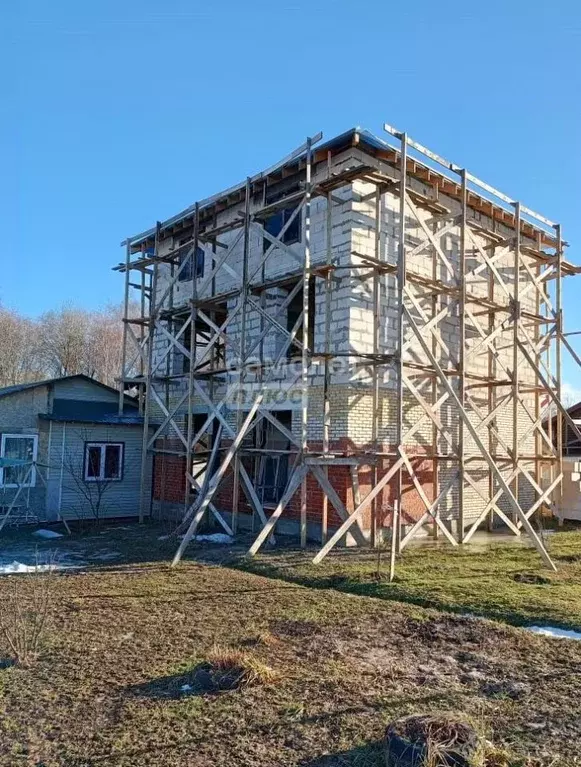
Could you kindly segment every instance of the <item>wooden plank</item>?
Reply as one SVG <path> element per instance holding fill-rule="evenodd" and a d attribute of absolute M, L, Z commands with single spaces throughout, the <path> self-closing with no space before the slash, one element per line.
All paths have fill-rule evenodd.
<path fill-rule="evenodd" d="M 349 530 L 358 520 L 362 513 L 370 502 L 376 497 L 402 466 L 403 462 L 401 456 L 385 475 L 381 478 L 377 484 L 366 496 L 361 503 L 349 516 L 316 555 L 313 560 L 313 564 L 318 564 Z"/>
<path fill-rule="evenodd" d="M 285 491 L 277 506 L 248 551 L 248 556 L 254 556 L 270 535 L 286 506 L 298 489 L 303 480 L 306 475 L 307 469 L 305 465 L 300 465 L 295 470 L 290 477 Z"/>
<path fill-rule="evenodd" d="M 202 500 L 193 519 L 176 552 L 172 561 L 172 566 L 177 565 L 181 559 L 184 551 L 194 534 L 219 485 L 235 455 L 238 447 L 241 443 L 250 427 L 257 411 L 263 395 L 259 395 L 254 403 L 242 425 L 240 430 L 225 456 L 220 466 L 210 481 L 206 495 Z"/>

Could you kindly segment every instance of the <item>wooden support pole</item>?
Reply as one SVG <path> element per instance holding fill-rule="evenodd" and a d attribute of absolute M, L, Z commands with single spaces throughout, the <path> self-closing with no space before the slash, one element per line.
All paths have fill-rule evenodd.
<path fill-rule="evenodd" d="M 238 448 L 251 426 L 253 420 L 263 399 L 263 394 L 260 394 L 249 411 L 234 440 L 218 469 L 208 484 L 207 492 L 201 500 L 191 523 L 180 544 L 172 562 L 172 567 L 178 564 L 189 542 L 195 533 L 198 526 L 206 510 L 209 506 L 232 460 L 237 453 Z"/>
<path fill-rule="evenodd" d="M 194 381 L 197 341 L 197 317 L 198 313 L 197 304 L 197 261 L 199 229 L 199 203 L 195 202 L 194 212 L 193 251 L 192 260 L 192 277 L 190 311 L 190 325 L 189 329 L 190 337 L 190 353 L 187 386 L 187 406 L 186 423 L 187 437 L 184 500 L 184 515 L 189 505 L 191 485 L 189 477 L 193 472 L 193 459 L 194 451 L 192 445 L 192 441 L 194 425 Z M 212 466 L 208 462 L 207 468 L 209 472 Z"/>
<path fill-rule="evenodd" d="M 127 361 L 127 342 L 130 283 L 131 245 L 128 237 L 126 245 L 125 278 L 124 290 L 122 344 L 121 361 L 121 375 L 119 385 L 119 396 L 118 411 L 119 415 L 123 415 L 125 392 L 125 380 L 127 373 L 126 369 Z"/>
<path fill-rule="evenodd" d="M 325 351 L 323 385 L 323 441 L 322 446 L 324 455 L 328 455 L 330 447 L 331 421 L 331 405 L 330 401 L 331 379 L 331 308 L 333 285 L 333 276 L 330 268 L 332 261 L 332 220 L 333 198 L 332 193 L 328 192 L 326 196 L 326 264 L 327 268 L 324 279 L 325 297 L 325 328 L 324 351 Z M 323 490 L 321 526 L 321 545 L 326 543 L 328 532 L 328 509 L 329 501 L 327 493 Z M 328 481 L 328 467 L 325 466 L 323 470 Z"/>
<path fill-rule="evenodd" d="M 486 345 L 487 359 L 487 372 L 490 380 L 496 378 L 497 371 L 496 358 L 492 345 Z M 495 422 L 492 418 L 487 428 L 488 434 L 488 450 L 491 455 L 495 454 L 496 446 L 494 434 L 495 432 L 494 426 Z M 496 387 L 488 387 L 488 410 L 490 414 L 496 411 L 497 403 L 497 394 Z M 491 302 L 494 302 L 495 292 L 495 277 L 493 271 L 489 267 L 488 272 L 488 297 Z M 495 328 L 495 324 L 496 315 L 494 309 L 490 309 L 488 313 L 488 335 L 491 336 Z M 492 470 L 488 466 L 488 486 L 489 498 L 493 498 L 495 487 L 494 476 Z M 488 530 L 491 532 L 493 528 L 494 518 L 494 512 L 492 507 L 487 519 Z M 495 255 L 493 248 L 492 255 L 493 260 Z M 495 221 L 492 226 L 496 226 Z"/>
<path fill-rule="evenodd" d="M 155 334 L 158 313 L 157 290 L 159 262 L 157 258 L 159 247 L 161 224 L 158 220 L 156 227 L 154 250 L 153 270 L 149 303 L 148 337 L 147 358 L 145 377 L 144 419 L 143 430 L 140 481 L 139 523 L 143 523 L 146 513 L 150 509 L 151 495 L 147 497 L 149 453 L 148 449 L 150 412 L 154 385 L 152 375 Z"/>
<path fill-rule="evenodd" d="M 555 231 L 557 241 L 556 248 L 556 266 L 557 270 L 555 286 L 556 335 L 555 361 L 556 367 L 556 393 L 558 401 L 562 404 L 562 351 L 563 327 L 562 292 L 562 278 L 563 244 L 560 224 L 556 224 Z M 563 420 L 562 413 L 558 411 L 556 425 L 556 442 L 558 462 L 557 474 L 563 476 Z M 563 491 L 563 484 L 561 481 L 558 486 L 559 505 L 562 503 Z"/>
<path fill-rule="evenodd" d="M 241 389 L 245 380 L 245 374 L 247 341 L 246 337 L 247 327 L 248 301 L 248 287 L 249 283 L 248 276 L 249 263 L 250 207 L 250 178 L 246 178 L 243 238 L 242 282 L 238 299 L 241 303 L 241 326 L 239 344 L 240 352 L 238 384 Z M 234 457 L 233 479 L 232 514 L 231 524 L 234 535 L 236 535 L 238 524 L 240 481 L 240 457 L 237 452 Z M 237 413 L 237 431 L 241 429 L 242 419 L 242 412 L 238 404 L 239 409 Z"/>
<path fill-rule="evenodd" d="M 376 453 L 380 451 L 379 438 L 379 416 L 380 400 L 379 377 L 379 363 L 376 359 L 372 364 L 372 413 L 371 438 L 373 449 Z M 381 286 L 379 271 L 374 267 L 372 276 L 373 334 L 373 354 L 378 357 L 380 349 Z M 374 259 L 379 263 L 381 259 L 382 199 L 380 186 L 376 186 L 375 195 Z M 380 544 L 379 537 L 378 498 L 374 498 L 371 505 L 371 545 L 374 549 Z M 372 481 L 372 487 L 376 485 L 378 480 L 378 466 L 376 460 L 371 467 Z"/>
<path fill-rule="evenodd" d="M 310 319 L 310 299 L 309 299 L 311 271 L 310 235 L 311 177 L 311 138 L 308 137 L 306 144 L 305 191 L 304 214 L 304 235 L 305 239 L 303 273 L 303 345 L 301 359 L 301 446 L 300 453 L 302 462 L 304 462 L 308 449 L 308 411 L 309 399 L 308 395 L 309 381 L 308 377 L 311 357 L 310 340 L 310 323 L 314 321 L 314 317 Z M 305 471 L 301 484 L 300 529 L 300 543 L 302 548 L 306 548 L 307 538 L 307 475 Z"/>
<path fill-rule="evenodd" d="M 404 459 L 400 456 L 387 472 L 363 499 L 361 502 L 329 539 L 313 559 L 313 564 L 318 564 L 341 539 L 358 520 L 363 512 L 372 501 L 383 489 L 396 473 L 400 471 Z"/>
<path fill-rule="evenodd" d="M 145 315 L 146 297 L 146 293 L 151 298 L 152 292 L 152 275 L 146 275 L 145 270 L 140 270 L 140 318 L 144 319 Z M 139 329 L 139 340 L 138 344 L 139 352 L 139 378 L 143 381 L 145 368 L 144 363 L 144 353 L 143 353 L 145 341 L 145 326 L 143 322 L 140 322 Z M 144 411 L 144 403 L 145 393 L 143 383 L 140 383 L 138 388 L 139 394 L 139 412 L 143 417 Z M 150 281 L 146 289 L 146 281 Z"/>
<path fill-rule="evenodd" d="M 542 466 L 540 458 L 543 447 L 539 428 L 536 428 L 534 432 L 535 460 L 534 465 L 534 475 L 536 484 L 540 486 L 542 482 Z M 534 410 L 535 421 L 540 424 L 541 418 L 540 393 L 538 375 L 535 375 Z M 534 339 L 537 351 L 535 357 L 535 362 L 537 369 L 540 367 L 541 351 L 540 345 L 541 335 L 541 327 L 537 324 L 535 328 Z M 535 314 L 541 315 L 541 305 L 542 295 L 538 288 L 535 292 Z M 539 280 L 541 269 L 541 265 L 537 262 L 534 266 L 534 272 L 536 280 Z M 540 252 L 542 248 L 540 232 L 537 237 L 537 247 Z"/>
<path fill-rule="evenodd" d="M 300 464 L 292 473 L 285 491 L 277 506 L 253 543 L 248 553 L 251 556 L 255 555 L 263 544 L 268 538 L 273 530 L 284 509 L 295 493 L 304 479 L 307 473 L 307 468 L 305 464 Z"/>
<path fill-rule="evenodd" d="M 521 310 L 520 295 L 520 275 L 521 243 L 520 230 L 521 210 L 520 203 L 516 201 L 514 205 L 515 213 L 515 229 L 513 271 L 513 286 L 514 292 L 513 296 L 514 308 L 513 324 L 512 403 L 512 457 L 515 474 L 513 489 L 514 498 L 518 501 L 519 497 L 519 386 L 520 381 L 519 370 L 519 322 Z M 516 524 L 517 519 L 513 516 L 513 520 Z"/>
<path fill-rule="evenodd" d="M 404 365 L 403 359 L 404 337 L 404 306 L 406 271 L 406 248 L 405 244 L 406 228 L 407 165 L 407 135 L 403 132 L 399 137 L 400 141 L 399 186 L 399 233 L 397 275 L 398 316 L 397 335 L 397 349 L 396 353 L 397 361 L 396 426 L 396 446 L 398 451 L 403 447 L 402 440 L 403 431 Z M 401 507 L 403 490 L 401 462 L 397 470 L 396 493 L 393 501 L 390 558 L 390 582 L 395 578 L 395 562 L 399 547 L 400 531 Z"/>
<path fill-rule="evenodd" d="M 467 216 L 467 183 L 466 172 L 463 168 L 460 173 L 461 181 L 461 205 L 462 209 L 461 218 L 459 264 L 459 339 L 458 362 L 459 375 L 458 380 L 458 397 L 463 409 L 466 405 L 465 387 L 466 383 L 466 240 Z M 459 543 L 463 543 L 464 535 L 466 511 L 465 506 L 465 431 L 464 422 L 460 418 L 459 425 L 458 443 L 459 463 L 459 481 L 458 488 L 459 512 L 457 538 Z"/>

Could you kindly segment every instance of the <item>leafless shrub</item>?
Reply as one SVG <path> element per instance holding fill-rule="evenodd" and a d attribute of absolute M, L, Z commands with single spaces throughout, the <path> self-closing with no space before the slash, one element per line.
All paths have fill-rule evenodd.
<path fill-rule="evenodd" d="M 44 642 L 47 630 L 52 619 L 54 602 L 55 555 L 51 554 L 46 562 L 41 564 L 37 554 L 35 568 L 26 573 L 5 577 L 0 598 L 0 634 L 12 654 L 14 661 L 20 665 L 28 666 L 38 658 Z M 22 579 L 26 581 L 25 588 L 22 588 Z"/>
<path fill-rule="evenodd" d="M 77 441 L 75 446 L 69 449 L 63 457 L 64 486 L 75 499 L 71 509 L 76 512 L 77 518 L 80 522 L 88 522 L 92 525 L 99 527 L 103 517 L 107 515 L 109 509 L 108 498 L 109 493 L 114 483 L 109 479 L 99 479 L 89 482 L 85 480 L 84 453 L 84 443 L 90 441 L 91 435 L 90 430 L 80 430 L 76 435 Z"/>

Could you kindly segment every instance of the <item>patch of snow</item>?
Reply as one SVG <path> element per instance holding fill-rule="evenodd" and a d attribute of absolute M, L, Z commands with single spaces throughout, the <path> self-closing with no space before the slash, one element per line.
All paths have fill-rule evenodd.
<path fill-rule="evenodd" d="M 63 537 L 63 534 L 57 532 L 52 530 L 46 529 L 40 529 L 33 532 L 32 534 L 39 537 L 47 539 L 52 539 L 59 538 Z"/>
<path fill-rule="evenodd" d="M 58 569 L 58 566 L 51 564 L 27 565 L 14 560 L 12 563 L 0 566 L 0 574 L 28 573 L 31 572 L 44 572 Z"/>
<path fill-rule="evenodd" d="M 72 562 L 60 560 L 56 563 L 30 564 L 26 564 L 17 560 L 10 562 L 0 560 L 0 575 L 7 575 L 27 573 L 40 573 L 50 571 L 61 571 L 81 568 L 87 564 L 85 561 L 80 560 Z M 34 561 L 35 553 L 32 553 L 29 558 Z"/>
<path fill-rule="evenodd" d="M 571 630 L 567 630 L 549 626 L 532 626 L 527 628 L 528 631 L 544 636 L 561 639 L 564 638 L 581 641 L 581 632 Z"/>
<path fill-rule="evenodd" d="M 224 533 L 214 533 L 216 534 L 196 535 L 195 538 L 196 541 L 205 541 L 218 544 L 229 544 L 233 542 L 233 538 L 231 536 Z"/>

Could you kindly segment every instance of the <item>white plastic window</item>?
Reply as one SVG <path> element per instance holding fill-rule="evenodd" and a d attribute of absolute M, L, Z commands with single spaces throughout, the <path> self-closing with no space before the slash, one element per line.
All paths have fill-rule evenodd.
<path fill-rule="evenodd" d="M 34 464 L 37 458 L 38 442 L 38 435 L 16 434 L 3 434 L 0 443 L 0 458 L 22 462 L 14 465 L 6 465 L 0 466 L 0 486 L 9 487 L 34 487 L 36 483 L 36 468 Z"/>
<path fill-rule="evenodd" d="M 84 480 L 88 482 L 111 481 L 121 481 L 123 472 L 123 443 L 108 443 L 90 442 L 85 444 Z"/>

